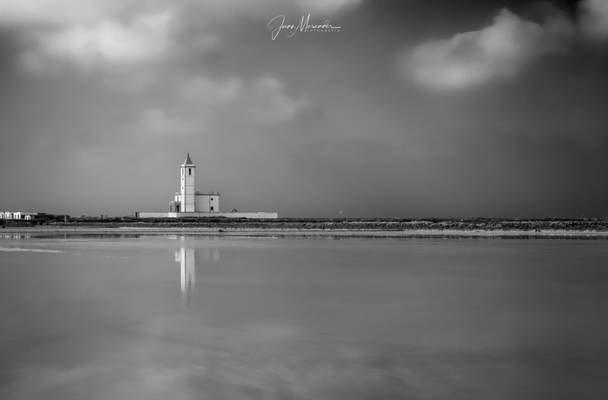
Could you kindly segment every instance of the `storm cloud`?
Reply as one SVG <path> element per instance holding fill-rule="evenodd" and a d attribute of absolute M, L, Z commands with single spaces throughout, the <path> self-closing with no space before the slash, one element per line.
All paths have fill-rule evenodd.
<path fill-rule="evenodd" d="M 498 14 L 491 25 L 480 30 L 457 34 L 449 39 L 428 41 L 416 46 L 407 56 L 403 66 L 414 81 L 422 85 L 435 89 L 461 89 L 478 86 L 492 81 L 513 78 L 528 63 L 544 54 L 562 50 L 565 41 L 573 35 L 574 27 L 563 15 L 554 16 L 542 24 L 525 20 L 503 8 Z"/>

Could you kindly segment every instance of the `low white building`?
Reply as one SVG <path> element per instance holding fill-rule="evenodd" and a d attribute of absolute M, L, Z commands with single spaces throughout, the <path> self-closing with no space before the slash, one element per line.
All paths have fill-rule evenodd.
<path fill-rule="evenodd" d="M 0 211 L 0 219 L 3 220 L 28 220 L 28 221 L 32 219 L 32 216 L 34 216 L 38 213 L 25 212 L 21 211 Z"/>
<path fill-rule="evenodd" d="M 169 203 L 169 212 L 136 212 L 137 218 L 167 218 L 190 217 L 216 217 L 239 218 L 264 219 L 274 219 L 278 218 L 278 213 L 274 212 L 222 212 L 220 208 L 220 198 L 221 196 L 219 192 L 202 192 L 196 191 L 196 166 L 192 161 L 188 152 L 186 159 L 180 166 L 180 190 L 174 193 L 173 199 Z"/>

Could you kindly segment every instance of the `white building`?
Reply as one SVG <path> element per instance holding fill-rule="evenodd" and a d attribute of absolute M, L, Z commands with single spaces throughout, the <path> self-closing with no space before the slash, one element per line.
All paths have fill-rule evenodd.
<path fill-rule="evenodd" d="M 221 212 L 220 205 L 220 193 L 216 192 L 200 192 L 196 191 L 196 166 L 192 161 L 188 152 L 186 159 L 180 166 L 180 190 L 174 194 L 173 199 L 169 204 L 169 212 L 136 212 L 137 218 L 161 218 L 196 217 L 215 217 L 238 218 L 265 219 L 277 219 L 279 215 L 275 212 Z"/>
<path fill-rule="evenodd" d="M 0 219 L 7 220 L 31 220 L 33 216 L 37 215 L 37 213 L 26 212 L 18 211 L 0 211 Z"/>
<path fill-rule="evenodd" d="M 180 168 L 180 191 L 175 193 L 174 200 L 170 202 L 170 212 L 186 213 L 193 212 L 220 213 L 220 194 L 217 192 L 203 193 L 196 191 L 195 176 L 196 178 L 196 165 L 192 162 L 188 152 L 186 159 Z"/>

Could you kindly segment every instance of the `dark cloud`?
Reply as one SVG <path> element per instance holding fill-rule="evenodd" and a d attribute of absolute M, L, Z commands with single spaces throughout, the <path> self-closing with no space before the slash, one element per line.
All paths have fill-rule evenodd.
<path fill-rule="evenodd" d="M 481 29 L 463 32 L 446 39 L 433 39 L 425 41 L 406 51 L 401 57 L 401 68 L 405 76 L 421 86 L 436 90 L 459 90 L 477 87 L 494 81 L 511 79 L 517 76 L 524 67 L 546 54 L 561 52 L 570 47 L 576 36 L 600 40 L 608 37 L 608 8 L 602 0 L 587 0 L 578 4 L 577 12 L 572 15 L 548 2 L 533 3 L 524 10 L 529 18 L 519 16 L 505 8 L 501 9 L 490 25 Z"/>
<path fill-rule="evenodd" d="M 513 78 L 530 60 L 549 52 L 560 50 L 561 46 L 559 42 L 572 36 L 573 28 L 568 20 L 562 17 L 555 18 L 544 26 L 523 20 L 505 9 L 496 17 L 492 25 L 481 30 L 459 34 L 448 40 L 428 42 L 416 47 L 405 63 L 411 63 L 412 77 L 418 83 L 436 89 L 461 89 L 482 85 L 491 80 Z M 411 68 L 407 64 L 404 68 Z"/>

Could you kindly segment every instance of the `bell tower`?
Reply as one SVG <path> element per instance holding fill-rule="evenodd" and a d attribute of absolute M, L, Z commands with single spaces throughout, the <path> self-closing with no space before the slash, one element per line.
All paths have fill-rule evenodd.
<path fill-rule="evenodd" d="M 180 191 L 181 203 L 180 212 L 195 212 L 195 175 L 196 167 L 192 161 L 188 153 L 186 159 L 180 169 Z"/>

